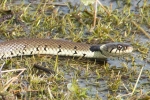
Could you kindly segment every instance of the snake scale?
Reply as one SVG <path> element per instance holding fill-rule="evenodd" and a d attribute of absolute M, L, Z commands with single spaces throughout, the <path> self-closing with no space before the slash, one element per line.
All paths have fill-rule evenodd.
<path fill-rule="evenodd" d="M 112 43 L 97 45 L 92 45 L 88 44 L 71 42 L 62 40 L 48 39 L 19 39 L 17 40 L 12 40 L 8 41 L 0 42 L 0 59 L 7 58 L 9 58 L 17 56 L 29 55 L 44 54 L 58 55 L 65 56 L 73 56 L 89 58 L 98 58 L 103 59 L 107 58 L 111 56 L 120 56 L 131 53 L 133 49 L 133 48 L 130 44 L 124 43 Z"/>

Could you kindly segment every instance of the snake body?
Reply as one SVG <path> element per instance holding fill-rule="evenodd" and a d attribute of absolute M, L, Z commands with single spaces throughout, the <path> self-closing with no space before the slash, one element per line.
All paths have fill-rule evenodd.
<path fill-rule="evenodd" d="M 78 43 L 61 40 L 47 39 L 21 39 L 17 40 L 13 40 L 2 42 L 0 44 L 0 59 L 13 57 L 18 56 L 28 55 L 45 54 L 57 55 L 66 56 L 73 56 L 89 58 L 99 58 L 103 59 L 107 58 L 111 56 L 118 56 L 130 53 L 132 52 L 133 48 L 132 46 L 126 43 L 111 43 L 100 45 L 91 45 L 82 43 Z"/>

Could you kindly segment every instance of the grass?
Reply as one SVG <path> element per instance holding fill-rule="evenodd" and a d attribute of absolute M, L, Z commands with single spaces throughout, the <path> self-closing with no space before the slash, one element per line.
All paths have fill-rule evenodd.
<path fill-rule="evenodd" d="M 63 38 L 67 40 L 71 40 L 75 42 L 83 42 L 92 44 L 96 43 L 99 44 L 107 42 L 128 42 L 132 44 L 135 48 L 136 56 L 125 57 L 124 60 L 120 60 L 122 64 L 111 65 L 111 63 L 103 62 L 106 64 L 102 64 L 98 62 L 82 59 L 79 60 L 71 58 L 66 57 L 52 56 L 47 55 L 43 56 L 38 55 L 29 57 L 27 56 L 13 58 L 6 61 L 0 61 L 3 66 L 2 71 L 6 71 L 1 74 L 0 93 L 0 98 L 5 99 L 15 99 L 13 98 L 22 99 L 28 98 L 33 99 L 52 99 L 56 100 L 61 99 L 61 100 L 66 99 L 81 99 L 92 100 L 90 99 L 98 100 L 106 98 L 111 99 L 145 99 L 149 98 L 149 86 L 146 92 L 143 92 L 142 87 L 146 88 L 146 86 L 139 82 L 144 82 L 144 76 L 148 80 L 150 75 L 148 70 L 142 70 L 143 67 L 149 66 L 149 64 L 138 64 L 137 61 L 139 59 L 143 59 L 143 63 L 149 60 L 149 50 L 150 44 L 149 42 L 143 43 L 139 41 L 135 40 L 136 34 L 140 34 L 145 37 L 143 39 L 150 38 L 144 27 L 148 28 L 150 16 L 149 15 L 149 6 L 145 0 L 143 6 L 137 9 L 139 13 L 131 12 L 130 9 L 130 0 L 124 4 L 123 10 L 112 10 L 111 6 L 109 7 L 105 7 L 105 10 L 100 6 L 98 6 L 97 11 L 97 18 L 95 23 L 95 27 L 93 29 L 94 15 L 94 9 L 92 5 L 85 7 L 82 4 L 73 6 L 67 3 L 66 6 L 70 11 L 66 13 L 61 11 L 62 4 L 59 6 L 49 5 L 45 3 L 33 4 L 27 4 L 21 3 L 17 5 L 12 4 L 6 0 L 2 2 L 0 8 L 3 13 L 5 9 L 6 10 L 11 10 L 15 16 L 13 18 L 5 21 L 2 21 L 0 25 L 1 36 L 1 40 L 8 40 L 22 38 L 55 38 L 53 39 Z M 49 69 L 55 71 L 55 74 L 49 74 L 41 70 L 34 69 L 34 63 Z M 144 72 L 140 76 L 140 70 Z M 137 87 L 135 83 L 140 83 Z M 15 70 L 11 72 L 10 70 Z M 17 70 L 22 70 L 18 72 Z"/>

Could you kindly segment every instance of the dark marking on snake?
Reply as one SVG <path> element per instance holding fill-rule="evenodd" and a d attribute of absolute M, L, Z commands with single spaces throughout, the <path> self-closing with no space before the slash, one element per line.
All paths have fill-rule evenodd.
<path fill-rule="evenodd" d="M 59 45 L 58 48 L 61 48 L 61 45 Z"/>
<path fill-rule="evenodd" d="M 100 46 L 98 45 L 93 45 L 95 46 L 91 46 L 90 49 L 89 47 L 90 51 L 94 52 L 98 52 L 97 51 L 101 53 L 101 54 L 105 56 L 105 55 L 100 48 Z"/>
<path fill-rule="evenodd" d="M 30 53 L 32 56 L 33 52 L 33 51 L 31 51 Z"/>
<path fill-rule="evenodd" d="M 77 46 L 74 46 L 74 49 L 77 49 Z"/>
<path fill-rule="evenodd" d="M 39 51 L 39 47 L 40 46 L 36 47 L 36 50 Z"/>
<path fill-rule="evenodd" d="M 47 45 L 45 45 L 44 50 L 47 51 Z"/>
<path fill-rule="evenodd" d="M 113 48 L 108 52 L 111 53 L 114 48 Z"/>
<path fill-rule="evenodd" d="M 96 51 L 100 51 L 100 46 L 96 45 L 98 46 L 92 46 L 88 49 L 91 49 L 89 50 L 93 52 Z"/>
<path fill-rule="evenodd" d="M 2 58 L 4 58 L 4 55 L 2 55 Z"/>
<path fill-rule="evenodd" d="M 22 51 L 21 53 L 20 49 L 18 54 L 17 52 L 17 56 L 19 56 L 19 53 L 22 54 Z"/>
<path fill-rule="evenodd" d="M 12 51 L 11 50 L 11 55 L 14 55 Z"/>
<path fill-rule="evenodd" d="M 25 44 L 23 50 L 26 51 L 26 46 Z"/>
<path fill-rule="evenodd" d="M 87 54 L 83 54 L 82 58 L 84 58 L 86 55 Z"/>
<path fill-rule="evenodd" d="M 58 45 L 59 50 L 58 53 L 62 52 L 61 49 L 61 45 Z"/>
<path fill-rule="evenodd" d="M 61 51 L 61 49 L 59 49 L 58 53 L 62 52 Z"/>
<path fill-rule="evenodd" d="M 115 53 L 117 53 L 118 49 L 116 49 Z M 119 49 L 119 51 L 120 51 L 120 50 Z"/>
<path fill-rule="evenodd" d="M 77 54 L 77 51 L 75 51 L 74 54 Z"/>
<path fill-rule="evenodd" d="M 36 51 L 39 51 L 39 48 L 37 46 Z"/>

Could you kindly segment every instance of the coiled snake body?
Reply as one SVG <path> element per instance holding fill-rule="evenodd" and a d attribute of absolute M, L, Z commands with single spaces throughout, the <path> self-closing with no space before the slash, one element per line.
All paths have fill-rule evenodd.
<path fill-rule="evenodd" d="M 132 52 L 133 48 L 132 46 L 126 43 L 111 43 L 100 45 L 92 45 L 81 43 L 76 43 L 67 41 L 50 39 L 21 39 L 17 40 L 14 40 L 2 42 L 0 44 L 0 57 L 1 59 L 11 57 L 27 55 L 44 54 L 58 55 L 65 56 L 74 56 L 90 58 L 99 58 L 103 59 L 107 58 L 111 56 L 119 56 L 130 53 Z"/>

